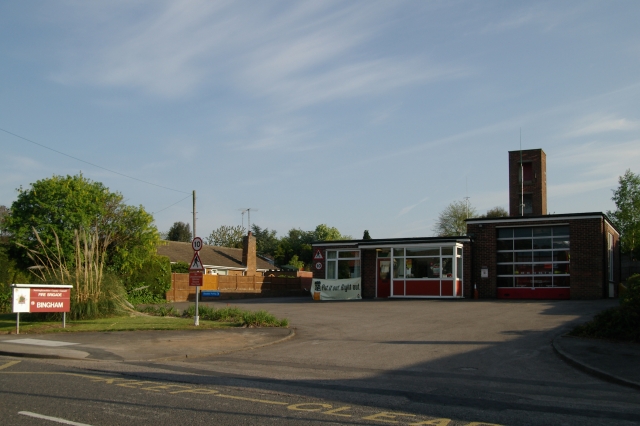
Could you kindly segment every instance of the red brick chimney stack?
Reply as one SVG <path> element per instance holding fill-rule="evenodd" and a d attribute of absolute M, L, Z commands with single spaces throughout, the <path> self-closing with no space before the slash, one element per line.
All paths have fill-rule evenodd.
<path fill-rule="evenodd" d="M 250 230 L 247 235 L 248 236 L 243 237 L 243 246 L 242 261 L 243 265 L 247 268 L 245 276 L 253 276 L 257 275 L 256 245 L 256 239 Z"/>

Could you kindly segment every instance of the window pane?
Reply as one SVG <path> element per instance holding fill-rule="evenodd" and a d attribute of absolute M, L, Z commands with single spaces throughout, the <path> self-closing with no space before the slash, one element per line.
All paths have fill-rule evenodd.
<path fill-rule="evenodd" d="M 511 277 L 498 277 L 497 280 L 497 286 L 500 287 L 513 287 L 513 278 Z"/>
<path fill-rule="evenodd" d="M 407 248 L 406 251 L 406 256 L 440 256 L 440 248 L 432 249 L 416 248 L 414 249 Z"/>
<path fill-rule="evenodd" d="M 553 248 L 556 249 L 569 249 L 570 245 L 569 239 L 565 238 L 554 238 L 553 241 Z"/>
<path fill-rule="evenodd" d="M 404 264 L 404 263 L 402 259 L 394 259 L 393 262 L 393 277 L 396 278 L 404 278 L 405 273 Z"/>
<path fill-rule="evenodd" d="M 552 242 L 551 238 L 541 238 L 539 239 L 534 239 L 533 242 L 533 248 L 536 249 L 551 249 L 552 247 Z"/>
<path fill-rule="evenodd" d="M 534 274 L 537 275 L 551 275 L 552 273 L 552 264 L 550 263 L 546 263 L 544 264 L 535 264 L 534 267 Z"/>
<path fill-rule="evenodd" d="M 407 265 L 406 263 L 407 271 L 407 278 L 433 278 L 432 267 L 434 260 L 439 260 L 439 258 L 430 258 L 424 257 L 422 258 L 415 258 L 407 259 Z"/>
<path fill-rule="evenodd" d="M 537 251 L 533 252 L 533 261 L 536 262 L 547 262 L 552 261 L 552 252 L 550 251 Z"/>
<path fill-rule="evenodd" d="M 513 240 L 498 240 L 497 243 L 497 249 L 500 250 L 513 250 Z"/>
<path fill-rule="evenodd" d="M 462 256 L 463 252 L 463 249 L 461 247 L 457 247 L 457 254 L 458 256 Z"/>
<path fill-rule="evenodd" d="M 500 275 L 513 275 L 513 265 L 497 265 L 497 274 Z"/>
<path fill-rule="evenodd" d="M 556 274 L 569 274 L 569 263 L 562 263 L 560 264 L 554 264 L 553 269 L 553 273 Z"/>
<path fill-rule="evenodd" d="M 506 262 L 513 262 L 513 253 L 511 252 L 507 252 L 505 253 L 498 253 L 497 256 L 497 262 L 501 263 Z"/>
<path fill-rule="evenodd" d="M 442 255 L 453 255 L 453 248 L 451 247 L 443 247 L 442 250 Z"/>
<path fill-rule="evenodd" d="M 527 239 L 523 240 L 514 240 L 514 249 L 517 250 L 531 250 L 532 248 L 532 240 L 530 239 Z"/>
<path fill-rule="evenodd" d="M 529 278 L 521 277 L 516 277 L 515 280 L 515 286 L 518 287 L 532 287 L 533 285 L 533 278 L 527 277 Z"/>
<path fill-rule="evenodd" d="M 359 258 L 359 252 L 357 251 L 339 251 L 338 253 L 338 257 L 341 258 Z"/>
<path fill-rule="evenodd" d="M 461 280 L 463 276 L 463 264 L 462 259 L 461 257 L 457 257 L 456 262 L 456 273 L 457 279 Z"/>
<path fill-rule="evenodd" d="M 532 252 L 515 252 L 515 261 L 518 262 L 531 262 L 532 260 Z"/>
<path fill-rule="evenodd" d="M 514 237 L 516 238 L 531 237 L 532 235 L 532 228 L 514 228 Z"/>
<path fill-rule="evenodd" d="M 356 278 L 360 277 L 360 260 L 338 260 L 338 279 Z"/>
<path fill-rule="evenodd" d="M 379 249 L 377 252 L 377 257 L 380 258 L 386 258 L 390 257 L 391 253 L 391 249 Z"/>
<path fill-rule="evenodd" d="M 552 287 L 552 278 L 551 276 L 547 277 L 543 277 L 537 276 L 534 279 L 534 286 L 537 287 Z"/>
<path fill-rule="evenodd" d="M 442 272 L 441 276 L 444 277 L 452 277 L 453 265 L 453 259 L 451 258 L 443 258 L 442 261 Z"/>
<path fill-rule="evenodd" d="M 513 228 L 505 228 L 503 229 L 498 229 L 498 238 L 513 238 Z"/>
<path fill-rule="evenodd" d="M 326 253 L 327 259 L 335 259 L 337 255 L 336 252 L 337 251 L 327 251 Z"/>
<path fill-rule="evenodd" d="M 553 261 L 561 262 L 570 260 L 569 253 L 569 251 L 554 251 L 553 254 Z"/>
<path fill-rule="evenodd" d="M 394 257 L 403 256 L 404 256 L 404 248 L 399 248 L 401 249 L 395 248 L 394 247 L 393 252 Z"/>
<path fill-rule="evenodd" d="M 556 236 L 569 236 L 569 226 L 555 226 L 557 227 L 553 227 L 553 235 Z"/>
<path fill-rule="evenodd" d="M 531 275 L 532 273 L 532 265 L 530 264 L 515 264 L 514 267 L 514 274 L 519 275 Z"/>
<path fill-rule="evenodd" d="M 327 276 L 326 274 L 327 279 L 336 279 L 336 261 L 327 260 L 327 265 Z"/>
<path fill-rule="evenodd" d="M 533 230 L 533 236 L 536 237 L 551 236 L 551 228 L 549 227 L 534 227 Z"/>
<path fill-rule="evenodd" d="M 553 279 L 553 283 L 554 287 L 569 287 L 570 285 L 570 277 L 568 276 L 554 276 Z"/>

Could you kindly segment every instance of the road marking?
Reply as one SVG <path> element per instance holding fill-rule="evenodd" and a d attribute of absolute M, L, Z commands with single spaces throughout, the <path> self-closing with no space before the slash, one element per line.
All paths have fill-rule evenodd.
<path fill-rule="evenodd" d="M 20 361 L 10 361 L 5 364 L 0 366 L 0 370 L 5 369 L 14 365 L 20 363 Z"/>
<path fill-rule="evenodd" d="M 287 410 L 306 412 L 310 412 L 335 416 L 352 417 L 352 415 L 340 413 L 352 409 L 352 406 L 342 406 L 334 408 L 331 404 L 320 402 L 295 403 L 272 400 L 266 400 L 226 394 L 214 389 L 186 385 L 170 384 L 164 382 L 140 380 L 64 372 L 34 372 L 0 371 L 0 375 L 64 375 L 88 379 L 95 383 L 101 383 L 154 392 L 164 391 L 168 394 L 184 394 L 213 395 L 217 397 L 265 404 L 287 406 Z M 405 413 L 382 411 L 365 417 L 359 417 L 363 414 L 354 414 L 357 418 L 390 424 L 403 424 L 411 426 L 425 425 L 448 426 L 453 420 L 444 418 L 434 418 L 427 420 L 420 420 L 421 416 Z M 468 426 L 501 426 L 496 424 L 481 422 L 467 422 L 458 420 L 455 422 Z M 72 425 L 90 426 L 61 419 L 35 414 L 45 419 Z M 0 366 L 0 370 L 5 369 L 21 361 L 12 361 Z M 366 411 L 370 412 L 376 407 L 363 407 Z M 30 415 L 36 413 L 25 414 L 29 412 L 20 412 L 20 414 Z"/>
<path fill-rule="evenodd" d="M 42 346 L 55 347 L 68 346 L 73 345 L 77 345 L 80 343 L 74 343 L 58 341 L 37 339 L 33 339 L 27 338 L 28 339 L 5 340 L 1 343 L 24 344 Z"/>
<path fill-rule="evenodd" d="M 280 405 L 285 405 L 289 404 L 287 402 L 283 402 L 270 400 L 263 400 L 245 397 L 236 396 L 217 393 L 217 395 L 216 396 L 224 398 L 241 400 L 254 402 L 258 402 L 267 404 Z"/>
<path fill-rule="evenodd" d="M 50 421 L 59 423 L 64 424 L 76 426 L 92 426 L 87 424 L 76 422 L 56 417 L 53 417 L 35 413 L 26 411 L 22 411 L 18 413 L 18 414 Z"/>

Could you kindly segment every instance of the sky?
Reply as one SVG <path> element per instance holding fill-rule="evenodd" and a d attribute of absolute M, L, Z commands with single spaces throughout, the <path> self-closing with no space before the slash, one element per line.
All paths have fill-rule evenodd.
<path fill-rule="evenodd" d="M 175 221 L 192 222 L 191 190 L 197 193 L 198 236 L 205 237 L 221 225 L 248 225 L 240 210 L 251 208 L 251 222 L 284 235 L 291 228 L 311 230 L 322 222 L 358 239 L 367 228 L 373 238 L 431 237 L 438 215 L 449 203 L 467 198 L 480 214 L 498 205 L 508 210 L 508 150 L 543 148 L 547 156 L 548 213 L 603 212 L 616 209 L 611 195 L 625 169 L 640 174 L 640 2 L 634 1 L 336 1 L 42 1 L 0 2 L 0 205 L 12 205 L 19 187 L 56 175 L 83 175 L 121 193 L 128 204 L 141 205 L 154 215 L 156 227 L 165 233 Z"/>

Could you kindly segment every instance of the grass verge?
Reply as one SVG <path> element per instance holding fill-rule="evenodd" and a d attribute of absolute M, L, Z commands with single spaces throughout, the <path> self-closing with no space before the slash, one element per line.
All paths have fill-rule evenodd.
<path fill-rule="evenodd" d="M 196 328 L 193 323 L 193 319 L 180 317 L 140 315 L 111 317 L 87 320 L 67 321 L 66 328 L 63 329 L 61 320 L 44 320 L 21 314 L 20 323 L 20 334 L 29 334 L 75 332 L 133 331 L 144 330 L 190 330 Z M 0 334 L 6 334 L 15 333 L 16 327 L 16 314 L 0 314 Z M 209 329 L 239 327 L 240 323 L 200 320 L 198 329 Z"/>
<path fill-rule="evenodd" d="M 141 314 L 135 315 L 114 316 L 95 319 L 73 320 L 68 320 L 64 329 L 62 327 L 61 315 L 33 314 L 20 314 L 20 334 L 29 334 L 67 332 L 94 332 L 117 331 L 156 330 L 185 330 L 197 328 L 193 325 L 194 305 L 182 312 L 169 305 L 147 306 L 140 309 Z M 206 329 L 236 327 L 287 327 L 289 323 L 287 319 L 279 319 L 265 311 L 246 311 L 236 307 L 226 307 L 218 309 L 200 305 L 199 310 L 200 319 L 198 329 Z M 16 313 L 0 314 L 0 334 L 16 333 Z"/>

